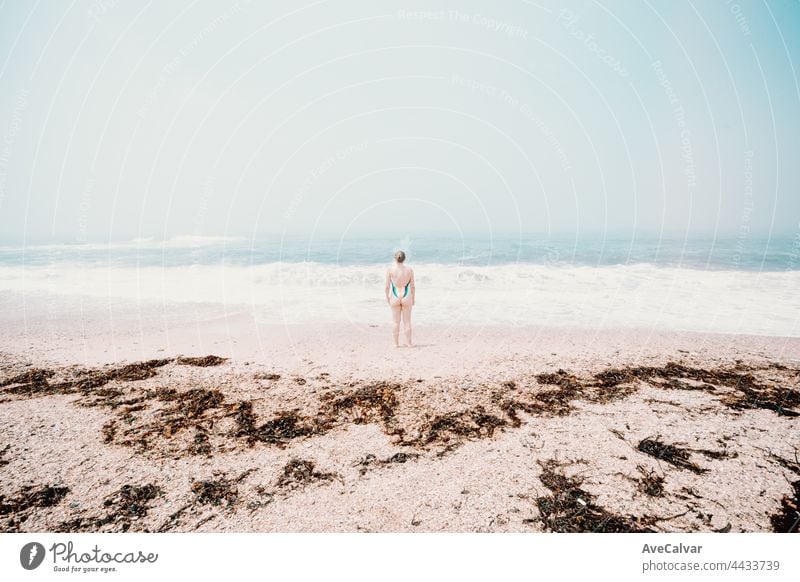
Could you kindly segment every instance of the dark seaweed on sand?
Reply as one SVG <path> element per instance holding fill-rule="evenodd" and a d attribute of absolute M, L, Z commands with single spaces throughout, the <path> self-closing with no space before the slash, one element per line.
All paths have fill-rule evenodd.
<path fill-rule="evenodd" d="M 55 373 L 53 370 L 39 369 L 35 368 L 22 373 L 16 376 L 10 378 L 4 381 L 0 382 L 0 387 L 22 384 L 46 384 L 49 378 L 53 377 Z"/>
<path fill-rule="evenodd" d="M 238 489 L 233 481 L 225 478 L 221 478 L 216 480 L 200 481 L 194 482 L 190 488 L 195 497 L 197 503 L 202 504 L 220 505 L 224 504 L 230 506 L 237 502 L 238 498 Z"/>
<path fill-rule="evenodd" d="M 595 374 L 587 381 L 561 369 L 554 373 L 538 374 L 536 378 L 538 383 L 559 386 L 562 390 L 537 398 L 555 413 L 562 414 L 568 409 L 570 401 L 579 398 L 602 403 L 627 395 L 635 391 L 637 382 L 644 382 L 662 388 L 686 390 L 699 390 L 716 394 L 718 386 L 732 389 L 732 392 L 719 395 L 721 402 L 731 408 L 739 410 L 754 409 L 772 410 L 781 416 L 800 417 L 800 390 L 777 383 L 762 383 L 752 373 L 760 368 L 738 364 L 731 369 L 720 368 L 709 370 L 671 362 L 661 367 L 645 366 L 610 368 Z M 792 371 L 780 364 L 770 364 L 765 369 Z M 691 385 L 686 380 L 694 381 L 701 385 Z"/>
<path fill-rule="evenodd" d="M 0 383 L 0 387 L 9 386 L 4 391 L 11 394 L 24 395 L 30 397 L 43 396 L 53 394 L 67 394 L 79 392 L 85 393 L 100 388 L 113 381 L 136 381 L 150 378 L 156 375 L 156 368 L 167 365 L 173 359 L 158 359 L 130 364 L 106 370 L 82 370 L 75 379 L 52 384 L 48 381 L 56 374 L 51 370 L 34 369 Z"/>
<path fill-rule="evenodd" d="M 664 497 L 664 488 L 665 478 L 654 471 L 648 469 L 642 465 L 638 465 L 637 469 L 642 476 L 637 480 L 638 490 L 643 493 L 651 497 Z"/>
<path fill-rule="evenodd" d="M 225 505 L 230 508 L 239 501 L 239 493 L 237 484 L 241 483 L 244 479 L 252 473 L 255 469 L 249 469 L 238 476 L 234 478 L 229 478 L 223 474 L 216 474 L 214 479 L 197 481 L 193 482 L 191 490 L 194 496 L 193 503 L 203 505 Z"/>
<path fill-rule="evenodd" d="M 773 531 L 777 533 L 800 533 L 800 480 L 796 480 L 790 483 L 792 490 L 792 494 L 783 496 L 779 510 L 771 516 L 770 520 L 772 525 Z M 779 456 L 770 452 L 770 457 L 782 467 L 788 470 L 796 475 L 800 475 L 800 464 L 797 449 L 795 449 L 794 460 L 790 460 Z"/>
<path fill-rule="evenodd" d="M 62 522 L 57 526 L 56 531 L 64 533 L 75 532 L 96 532 L 112 523 L 114 532 L 126 532 L 130 530 L 134 522 L 142 519 L 147 515 L 150 502 L 163 494 L 162 490 L 153 484 L 139 485 L 125 485 L 106 497 L 103 504 L 107 511 L 106 515 L 99 517 L 79 517 Z"/>
<path fill-rule="evenodd" d="M 209 411 L 220 409 L 224 406 L 224 397 L 220 391 L 198 388 L 181 391 L 169 388 L 159 388 L 147 391 L 136 398 L 129 399 L 123 402 L 136 402 L 132 405 L 119 406 L 118 401 L 113 401 L 107 405 L 117 411 L 118 417 L 105 423 L 102 428 L 103 442 L 108 444 L 114 442 L 122 445 L 136 447 L 142 452 L 152 450 L 151 442 L 153 438 L 159 436 L 169 439 L 185 430 L 195 429 L 194 439 L 187 449 L 188 454 L 210 454 L 212 450 L 207 433 L 208 428 L 213 425 L 213 419 L 209 418 Z M 148 402 L 159 401 L 165 403 L 165 407 L 158 411 L 150 422 L 136 424 L 137 418 L 134 413 L 146 408 Z M 100 405 L 95 402 L 91 405 Z"/>
<path fill-rule="evenodd" d="M 345 411 L 351 412 L 355 415 L 354 422 L 359 423 L 371 422 L 376 416 L 385 423 L 390 423 L 394 415 L 399 403 L 396 393 L 400 386 L 381 382 L 365 386 L 349 394 L 336 398 L 331 401 L 327 410 L 329 416 L 337 417 Z"/>
<path fill-rule="evenodd" d="M 165 359 L 156 359 L 125 365 L 121 367 L 108 370 L 97 370 L 84 372 L 80 379 L 63 383 L 58 386 L 69 388 L 74 388 L 80 391 L 85 391 L 94 388 L 100 387 L 112 381 L 137 381 L 150 378 L 156 375 L 156 368 L 162 367 L 172 362 L 171 358 Z"/>
<path fill-rule="evenodd" d="M 220 357 L 215 355 L 208 355 L 201 357 L 180 357 L 176 360 L 178 364 L 199 367 L 203 367 L 218 366 L 227 361 L 227 358 Z"/>
<path fill-rule="evenodd" d="M 165 391 L 159 394 L 158 399 L 173 404 L 160 412 L 158 421 L 152 428 L 161 432 L 164 436 L 169 437 L 181 430 L 196 425 L 197 420 L 203 416 L 206 411 L 220 407 L 224 401 L 224 397 L 220 391 L 195 388 L 183 392 Z"/>
<path fill-rule="evenodd" d="M 0 527 L 0 531 L 11 532 L 19 531 L 21 524 L 26 521 L 32 512 L 37 509 L 51 507 L 60 503 L 70 490 L 67 486 L 37 485 L 35 486 L 24 486 L 15 494 L 9 497 L 0 493 L 0 515 L 5 517 Z"/>
<path fill-rule="evenodd" d="M 328 393 L 322 396 L 322 406 L 315 418 L 299 414 L 299 409 L 280 411 L 272 418 L 260 424 L 250 401 L 242 401 L 237 404 L 233 415 L 236 425 L 233 436 L 246 438 L 249 445 L 260 442 L 283 446 L 293 439 L 326 433 L 340 422 L 347 420 L 356 423 L 381 422 L 388 428 L 392 423 L 398 403 L 396 392 L 397 386 L 385 383 L 374 383 L 349 393 Z"/>
<path fill-rule="evenodd" d="M 791 483 L 792 489 L 792 494 L 783 496 L 780 510 L 772 515 L 770 519 L 773 531 L 777 533 L 800 533 L 800 479 Z"/>
<path fill-rule="evenodd" d="M 314 482 L 323 481 L 330 481 L 338 477 L 337 473 L 314 471 L 315 464 L 312 461 L 292 458 L 285 466 L 275 485 L 280 489 L 297 489 L 302 488 Z"/>
<path fill-rule="evenodd" d="M 403 464 L 410 460 L 419 458 L 420 454 L 416 453 L 399 452 L 385 459 L 379 459 L 373 454 L 368 454 L 363 458 L 358 461 L 353 465 L 360 467 L 359 471 L 361 475 L 366 474 L 370 467 L 376 467 L 385 466 L 393 464 Z"/>
<path fill-rule="evenodd" d="M 539 463 L 543 470 L 540 479 L 543 485 L 553 493 L 549 496 L 543 496 L 536 499 L 540 520 L 546 531 L 565 533 L 653 533 L 652 526 L 656 520 L 649 517 L 641 518 L 614 514 L 597 505 L 592 495 L 581 488 L 581 479 L 571 478 L 558 471 L 560 465 L 553 459 Z"/>
<path fill-rule="evenodd" d="M 674 445 L 663 443 L 657 438 L 646 438 L 639 442 L 637 449 L 642 452 L 658 459 L 663 460 L 681 469 L 687 469 L 695 473 L 700 474 L 707 472 L 707 469 L 702 468 L 690 461 L 690 455 L 688 450 L 680 448 Z"/>
<path fill-rule="evenodd" d="M 34 508 L 49 507 L 56 505 L 64 498 L 69 491 L 69 487 L 44 485 L 46 486 L 23 486 L 13 497 L 7 497 L 0 493 L 0 515 L 6 515 L 16 513 L 24 512 Z"/>
<path fill-rule="evenodd" d="M 244 437 L 250 445 L 260 442 L 280 445 L 284 445 L 293 439 L 311 435 L 317 433 L 317 427 L 312 419 L 298 414 L 298 409 L 280 412 L 270 420 L 258 425 L 256 415 L 253 410 L 252 402 L 244 401 L 237 404 L 234 416 L 236 427 L 233 434 L 237 437 Z"/>
<path fill-rule="evenodd" d="M 453 437 L 474 438 L 482 438 L 491 437 L 496 429 L 506 426 L 507 422 L 503 419 L 487 413 L 484 407 L 479 405 L 472 409 L 437 416 L 424 428 L 423 435 L 419 438 L 419 443 L 425 445 L 435 442 L 449 442 Z"/>

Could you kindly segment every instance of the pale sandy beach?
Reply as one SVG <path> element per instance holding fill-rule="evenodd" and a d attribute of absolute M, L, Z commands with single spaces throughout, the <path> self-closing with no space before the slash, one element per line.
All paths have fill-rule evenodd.
<path fill-rule="evenodd" d="M 3 531 L 367 531 L 526 532 L 549 531 L 697 531 L 768 532 L 791 527 L 800 486 L 798 413 L 800 409 L 800 338 L 623 329 L 583 329 L 574 327 L 418 326 L 413 349 L 392 347 L 389 324 L 259 325 L 246 308 L 188 305 L 141 309 L 134 305 L 60 304 L 54 309 L 29 297 L 22 306 L 7 295 L 0 338 L 0 517 Z"/>

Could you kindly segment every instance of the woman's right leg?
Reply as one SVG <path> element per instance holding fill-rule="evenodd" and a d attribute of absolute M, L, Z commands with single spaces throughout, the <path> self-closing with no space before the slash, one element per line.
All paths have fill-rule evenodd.
<path fill-rule="evenodd" d="M 412 344 L 412 333 L 411 314 L 412 308 L 411 304 L 403 304 L 402 307 L 402 316 L 404 327 L 405 334 L 406 338 L 406 345 L 411 348 Z"/>
<path fill-rule="evenodd" d="M 393 335 L 395 346 L 399 348 L 399 337 L 401 318 L 401 311 L 402 307 L 399 303 L 391 305 L 393 321 Z"/>

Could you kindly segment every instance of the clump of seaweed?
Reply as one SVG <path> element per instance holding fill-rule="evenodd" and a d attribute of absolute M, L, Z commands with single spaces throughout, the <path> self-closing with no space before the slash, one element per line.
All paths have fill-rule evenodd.
<path fill-rule="evenodd" d="M 81 374 L 82 378 L 72 381 L 62 382 L 62 386 L 69 387 L 73 387 L 81 391 L 85 391 L 103 386 L 112 381 L 138 381 L 150 378 L 156 375 L 156 368 L 162 367 L 172 362 L 171 358 L 164 359 L 156 359 L 138 362 L 107 370 L 99 370 L 85 371 Z"/>
<path fill-rule="evenodd" d="M 426 445 L 436 442 L 448 443 L 453 438 L 478 438 L 491 437 L 496 429 L 506 426 L 507 422 L 503 419 L 487 413 L 483 406 L 478 405 L 474 408 L 468 410 L 440 415 L 431 420 L 423 430 L 423 434 L 419 439 L 419 444 Z"/>
<path fill-rule="evenodd" d="M 654 533 L 652 526 L 657 519 L 650 517 L 619 516 L 597 506 L 592 495 L 580 488 L 582 483 L 580 479 L 568 477 L 557 470 L 560 466 L 557 461 L 551 459 L 539 463 L 543 470 L 540 479 L 543 485 L 553 493 L 549 496 L 543 496 L 536 499 L 540 520 L 546 530 L 554 532 L 567 533 L 603 532 L 614 533 Z"/>
<path fill-rule="evenodd" d="M 257 442 L 262 442 L 284 446 L 293 439 L 311 435 L 317 433 L 317 427 L 313 420 L 308 417 L 299 415 L 298 409 L 280 412 L 270 420 L 257 426 L 257 417 L 253 411 L 252 402 L 244 401 L 237 404 L 234 417 L 237 426 L 233 433 L 235 437 L 245 437 L 251 446 Z"/>
<path fill-rule="evenodd" d="M 354 466 L 360 466 L 359 473 L 362 475 L 366 474 L 370 467 L 384 466 L 394 464 L 403 464 L 410 460 L 418 458 L 420 454 L 414 453 L 399 452 L 385 459 L 379 459 L 373 454 L 367 454 L 364 458 L 357 461 Z"/>
<path fill-rule="evenodd" d="M 578 399 L 583 399 L 594 402 L 605 403 L 627 396 L 636 390 L 636 386 L 626 386 L 625 383 L 632 381 L 635 377 L 613 369 L 596 375 L 593 382 L 581 380 L 574 375 L 560 368 L 556 373 L 539 374 L 535 377 L 540 384 L 558 386 L 560 390 L 551 390 L 539 392 L 533 395 L 536 402 L 532 407 L 536 412 L 552 414 L 562 416 L 571 413 L 573 409 L 572 402 Z"/>
<path fill-rule="evenodd" d="M 278 412 L 273 418 L 259 425 L 251 400 L 237 403 L 233 413 L 236 426 L 233 432 L 233 436 L 246 438 L 249 445 L 261 442 L 284 446 L 293 439 L 326 433 L 345 417 L 357 424 L 373 422 L 382 422 L 388 429 L 392 424 L 395 411 L 398 405 L 398 401 L 395 391 L 397 386 L 384 383 L 378 383 L 365 386 L 349 394 L 335 393 L 327 393 L 320 398 L 323 404 L 315 418 L 301 415 L 298 408 Z"/>
<path fill-rule="evenodd" d="M 114 442 L 126 446 L 137 447 L 140 452 L 152 451 L 152 439 L 158 436 L 169 439 L 185 430 L 195 429 L 194 441 L 187 448 L 188 454 L 211 454 L 211 446 L 208 441 L 207 426 L 213 425 L 213 415 L 208 415 L 209 411 L 222 408 L 224 404 L 224 396 L 220 391 L 197 388 L 181 391 L 170 388 L 159 388 L 145 392 L 140 397 L 127 401 L 136 403 L 118 408 L 118 418 L 109 421 L 102 427 L 103 441 L 108 444 Z M 168 404 L 156 413 L 153 420 L 149 422 L 139 422 L 134 413 L 146 408 L 145 402 L 155 400 Z M 121 430 L 121 425 L 129 427 Z"/>
<path fill-rule="evenodd" d="M 113 523 L 113 529 L 104 531 L 126 532 L 131 529 L 133 522 L 141 520 L 147 515 L 149 508 L 149 502 L 162 494 L 161 489 L 153 484 L 148 484 L 141 486 L 127 484 L 106 497 L 103 504 L 107 511 L 106 515 L 98 518 L 80 517 L 60 523 L 56 528 L 56 531 L 65 533 L 98 531 Z"/>
<path fill-rule="evenodd" d="M 637 469 L 642 476 L 636 480 L 639 491 L 651 497 L 663 497 L 664 493 L 664 488 L 665 478 L 657 473 L 656 471 L 648 469 L 642 465 L 638 465 Z"/>
<path fill-rule="evenodd" d="M 800 533 L 800 479 L 790 483 L 792 490 L 792 494 L 783 496 L 781 502 L 781 507 L 770 519 L 774 533 Z M 770 457 L 782 467 L 797 475 L 800 475 L 800 464 L 798 457 L 797 449 L 794 450 L 794 460 L 790 460 L 770 452 Z"/>
<path fill-rule="evenodd" d="M 209 439 L 208 433 L 198 427 L 192 442 L 188 448 L 188 452 L 193 455 L 204 455 L 209 456 L 211 455 L 212 449 Z"/>
<path fill-rule="evenodd" d="M 218 366 L 224 363 L 229 358 L 226 358 L 214 355 L 209 355 L 201 357 L 178 357 L 176 361 L 180 365 L 185 365 L 199 367 L 203 367 Z"/>
<path fill-rule="evenodd" d="M 293 458 L 285 465 L 282 473 L 275 484 L 279 489 L 288 490 L 300 489 L 312 483 L 322 481 L 330 481 L 338 477 L 337 473 L 314 471 L 315 464 L 312 461 Z"/>
<path fill-rule="evenodd" d="M 46 384 L 49 378 L 55 375 L 55 372 L 51 370 L 45 369 L 34 368 L 10 378 L 4 381 L 0 382 L 0 387 L 24 384 Z"/>
<path fill-rule="evenodd" d="M 114 514 L 128 519 L 144 517 L 147 513 L 149 502 L 162 494 L 161 489 L 153 484 L 147 484 L 142 486 L 130 485 L 125 485 L 117 491 L 108 496 L 104 502 L 104 506 L 113 510 Z"/>
<path fill-rule="evenodd" d="M 50 507 L 59 503 L 69 491 L 69 487 L 45 485 L 45 486 L 23 486 L 18 493 L 12 497 L 8 498 L 0 494 L 0 515 L 5 515 L 23 512 L 33 508 L 46 507 Z"/>
<path fill-rule="evenodd" d="M 500 409 L 504 412 L 511 422 L 511 426 L 516 428 L 521 426 L 521 419 L 517 413 L 518 409 L 530 414 L 541 414 L 545 411 L 545 406 L 542 402 L 534 403 L 525 402 L 514 399 L 502 399 L 497 404 Z M 550 413 L 558 415 L 566 414 L 571 408 L 560 406 L 550 410 Z"/>
<path fill-rule="evenodd" d="M 642 452 L 658 459 L 663 460 L 681 469 L 687 469 L 695 473 L 700 474 L 707 472 L 707 469 L 702 468 L 691 461 L 689 451 L 670 444 L 666 444 L 660 441 L 658 436 L 654 438 L 646 438 L 639 442 L 637 449 Z"/>
<path fill-rule="evenodd" d="M 535 377 L 539 383 L 559 386 L 561 390 L 544 396 L 544 401 L 558 412 L 569 411 L 569 402 L 580 397 L 591 401 L 603 403 L 626 396 L 636 391 L 636 382 L 642 382 L 666 389 L 695 390 L 717 393 L 717 386 L 729 388 L 734 391 L 718 395 L 722 403 L 731 408 L 740 410 L 761 408 L 773 411 L 782 416 L 800 416 L 796 408 L 800 407 L 800 392 L 795 388 L 760 382 L 752 372 L 758 369 L 739 363 L 731 369 L 719 368 L 710 370 L 688 366 L 669 361 L 664 367 L 643 366 L 612 368 L 596 373 L 588 380 L 583 380 L 561 369 L 554 373 L 539 374 Z M 791 371 L 779 364 L 771 364 L 770 368 L 784 371 Z M 689 380 L 698 384 L 689 384 Z"/>
<path fill-rule="evenodd" d="M 102 387 L 113 381 L 136 381 L 150 378 L 156 375 L 155 369 L 171 363 L 173 359 L 159 359 L 134 363 L 106 370 L 83 370 L 77 374 L 77 378 L 52 384 L 48 381 L 55 373 L 51 370 L 34 369 L 2 382 L 0 386 L 10 386 L 5 389 L 6 393 L 28 396 L 29 398 L 56 394 L 68 394 L 80 392 L 85 394 Z M 105 394 L 98 394 L 101 398 L 110 399 L 118 397 L 122 392 L 115 390 Z"/>
<path fill-rule="evenodd" d="M 70 490 L 64 486 L 40 485 L 38 486 L 23 486 L 17 493 L 10 497 L 0 494 L 0 516 L 8 516 L 3 530 L 9 532 L 19 531 L 20 525 L 27 520 L 33 510 L 40 508 L 45 508 L 54 506 L 60 503 Z"/>
<path fill-rule="evenodd" d="M 583 383 L 574 375 L 562 369 L 558 369 L 555 373 L 542 373 L 535 376 L 536 380 L 541 384 L 550 385 L 555 385 L 574 392 L 579 392 L 582 388 Z"/>
<path fill-rule="evenodd" d="M 194 388 L 184 392 L 168 391 L 161 392 L 158 397 L 160 401 L 171 402 L 171 406 L 161 411 L 160 416 L 160 422 L 153 426 L 152 430 L 158 430 L 166 437 L 170 437 L 185 428 L 196 425 L 198 420 L 210 409 L 219 408 L 224 401 L 224 397 L 220 391 L 200 388 Z"/>
<path fill-rule="evenodd" d="M 354 415 L 353 422 L 361 424 L 376 421 L 381 421 L 387 425 L 391 423 L 399 403 L 396 392 L 398 388 L 397 385 L 380 382 L 365 386 L 349 394 L 337 398 L 334 394 L 329 393 L 323 396 L 323 400 L 330 400 L 327 411 L 330 415 L 337 417 L 346 411 Z"/>
<path fill-rule="evenodd" d="M 10 444 L 8 444 L 1 450 L 0 451 L 0 466 L 8 465 L 9 461 L 5 458 L 6 453 L 10 450 Z"/>
<path fill-rule="evenodd" d="M 50 384 L 48 380 L 55 375 L 55 371 L 44 369 L 35 368 L 9 378 L 0 383 L 0 387 L 3 387 L 6 394 L 11 394 L 23 396 L 30 398 L 52 394 L 73 392 L 74 390 L 70 388 L 66 389 Z"/>
<path fill-rule="evenodd" d="M 108 444 L 113 442 L 116 435 L 117 428 L 116 421 L 112 419 L 106 422 L 101 429 L 101 433 L 103 438 L 103 443 Z"/>
<path fill-rule="evenodd" d="M 195 497 L 195 501 L 200 504 L 223 505 L 230 507 L 238 501 L 238 489 L 234 481 L 223 477 L 213 480 L 196 481 L 191 485 L 191 490 Z"/>
<path fill-rule="evenodd" d="M 260 380 L 264 380 L 275 381 L 280 380 L 281 376 L 279 374 L 271 373 L 256 373 L 254 376 L 255 379 Z"/>
<path fill-rule="evenodd" d="M 640 366 L 638 367 L 610 368 L 594 375 L 595 384 L 599 387 L 606 388 L 612 388 L 620 385 L 634 382 L 637 380 L 647 381 L 659 372 L 659 368 Z"/>
<path fill-rule="evenodd" d="M 781 509 L 769 518 L 774 532 L 779 533 L 800 533 L 800 501 L 800 479 L 791 483 L 792 489 L 792 496 L 784 495 L 781 501 Z"/>
<path fill-rule="evenodd" d="M 157 530 L 159 532 L 165 532 L 173 529 L 179 525 L 182 517 L 187 511 L 200 506 L 208 505 L 215 506 L 223 506 L 227 509 L 232 509 L 240 502 L 238 484 L 255 470 L 250 469 L 235 478 L 229 478 L 224 474 L 215 472 L 212 479 L 194 481 L 191 486 L 192 499 L 187 503 L 171 514 Z M 215 517 L 213 513 L 194 525 L 194 530 L 204 523 Z"/>

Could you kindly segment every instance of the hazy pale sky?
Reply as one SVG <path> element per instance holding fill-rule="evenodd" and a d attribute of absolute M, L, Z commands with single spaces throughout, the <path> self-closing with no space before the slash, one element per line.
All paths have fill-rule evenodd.
<path fill-rule="evenodd" d="M 43 240 L 72 242 L 184 235 L 404 236 L 427 231 L 446 236 L 535 233 L 794 236 L 800 233 L 800 2 L 618 1 L 532 2 L 416 2 L 402 9 L 384 2 L 210 2 L 7 0 L 0 4 L 0 240 L 18 243 Z"/>

